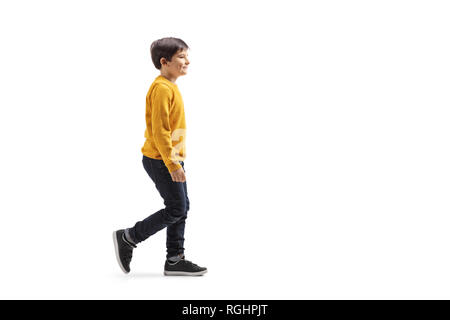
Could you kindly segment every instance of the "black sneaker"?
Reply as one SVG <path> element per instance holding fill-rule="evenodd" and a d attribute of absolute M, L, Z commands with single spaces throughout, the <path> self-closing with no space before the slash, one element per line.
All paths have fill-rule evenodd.
<path fill-rule="evenodd" d="M 136 245 L 126 240 L 124 230 L 113 231 L 113 238 L 115 249 L 116 257 L 120 267 L 124 273 L 130 273 L 130 264 L 132 257 L 133 248 L 136 248 Z"/>
<path fill-rule="evenodd" d="M 207 272 L 207 268 L 198 266 L 190 261 L 183 258 L 176 262 L 170 262 L 166 259 L 164 270 L 164 275 L 169 276 L 197 276 L 205 274 Z"/>

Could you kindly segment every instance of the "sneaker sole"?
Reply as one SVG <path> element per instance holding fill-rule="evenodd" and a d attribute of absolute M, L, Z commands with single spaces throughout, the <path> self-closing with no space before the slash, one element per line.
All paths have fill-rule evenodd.
<path fill-rule="evenodd" d="M 125 270 L 125 269 L 120 260 L 119 249 L 119 247 L 117 241 L 117 231 L 114 231 L 113 234 L 113 238 L 115 249 L 116 258 L 119 265 L 122 270 L 125 274 L 128 274 L 129 272 Z"/>
<path fill-rule="evenodd" d="M 203 270 L 205 271 L 195 272 L 191 272 L 173 271 L 164 271 L 164 275 L 169 276 L 199 276 L 204 274 L 207 273 L 207 270 Z"/>

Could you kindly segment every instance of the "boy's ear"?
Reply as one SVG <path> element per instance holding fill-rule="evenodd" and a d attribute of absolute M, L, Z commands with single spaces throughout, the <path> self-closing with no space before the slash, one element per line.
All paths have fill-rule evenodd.
<path fill-rule="evenodd" d="M 164 65 L 168 63 L 169 61 L 165 58 L 163 56 L 160 60 L 161 65 Z"/>

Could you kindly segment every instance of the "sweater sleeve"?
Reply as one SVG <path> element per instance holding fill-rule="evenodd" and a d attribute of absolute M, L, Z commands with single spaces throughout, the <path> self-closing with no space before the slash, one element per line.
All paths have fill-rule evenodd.
<path fill-rule="evenodd" d="M 156 146 L 169 172 L 172 172 L 182 167 L 180 163 L 172 157 L 173 149 L 171 135 L 170 121 L 169 117 L 170 113 L 169 110 L 172 93 L 169 88 L 164 85 L 159 85 L 154 88 L 151 96 L 152 102 L 151 118 L 152 132 Z"/>

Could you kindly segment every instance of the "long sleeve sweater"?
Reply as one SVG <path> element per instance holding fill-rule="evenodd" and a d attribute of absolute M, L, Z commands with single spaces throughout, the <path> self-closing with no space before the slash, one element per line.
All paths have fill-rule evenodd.
<path fill-rule="evenodd" d="M 177 85 L 172 82 L 161 75 L 155 78 L 148 91 L 146 98 L 146 114 L 145 112 L 146 125 L 145 136 L 146 140 L 141 150 L 144 155 L 150 158 L 163 160 L 170 173 L 182 167 L 179 161 L 184 161 L 186 153 L 185 148 L 186 129 L 184 107 L 182 97 Z"/>

